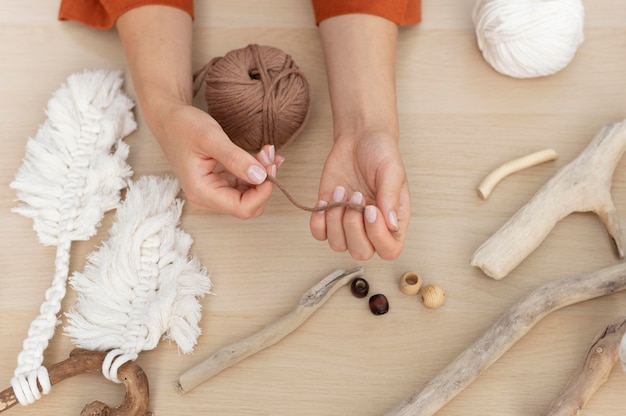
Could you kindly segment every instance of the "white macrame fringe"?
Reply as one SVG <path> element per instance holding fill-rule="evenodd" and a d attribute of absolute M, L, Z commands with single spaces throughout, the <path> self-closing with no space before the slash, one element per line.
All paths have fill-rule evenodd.
<path fill-rule="evenodd" d="M 11 382 L 17 399 L 22 405 L 31 404 L 50 390 L 50 382 L 46 368 L 42 366 L 44 353 L 59 321 L 57 316 L 66 293 L 71 242 L 75 240 L 86 240 L 95 234 L 105 212 L 119 205 L 121 189 L 125 188 L 133 170 L 126 164 L 128 146 L 120 140 L 137 128 L 131 111 L 135 104 L 122 92 L 123 77 L 120 71 L 93 70 L 72 74 L 50 99 L 46 112 L 48 117 L 35 136 L 27 142 L 25 158 L 11 185 L 21 203 L 12 211 L 34 220 L 33 226 L 42 245 L 57 245 L 54 277 L 40 308 L 40 313 L 31 324 Z M 37 385 L 38 381 L 42 388 L 41 393 Z"/>
<path fill-rule="evenodd" d="M 78 347 L 98 351 L 112 350 L 107 356 L 103 365 L 103 375 L 118 383 L 117 370 L 123 363 L 136 359 L 141 351 L 154 349 L 162 338 L 173 339 L 184 353 L 191 353 L 201 331 L 198 325 L 201 315 L 201 306 L 198 298 L 210 292 L 211 283 L 206 271 L 197 258 L 188 255 L 193 239 L 178 227 L 184 202 L 176 198 L 180 188 L 176 179 L 147 176 L 130 183 L 126 198 L 118 209 L 107 240 L 102 243 L 100 248 L 89 256 L 83 273 L 75 272 L 69 282 L 78 295 L 78 301 L 67 314 L 68 322 L 65 332 Z"/>
<path fill-rule="evenodd" d="M 10 187 L 16 190 L 17 197 L 22 203 L 12 211 L 34 220 L 33 227 L 43 245 L 56 245 L 61 234 L 72 240 L 86 240 L 95 234 L 104 213 L 118 206 L 121 189 L 126 188 L 126 182 L 132 174 L 130 166 L 126 164 L 129 149 L 122 139 L 137 128 L 132 114 L 133 102 L 122 91 L 123 77 L 120 71 L 93 70 L 72 74 L 50 100 L 46 112 L 48 118 L 39 129 L 35 137 L 27 142 L 25 159 Z"/>

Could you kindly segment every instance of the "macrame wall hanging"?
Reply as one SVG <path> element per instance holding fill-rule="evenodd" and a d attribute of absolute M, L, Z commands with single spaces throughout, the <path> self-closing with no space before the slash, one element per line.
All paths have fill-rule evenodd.
<path fill-rule="evenodd" d="M 47 368 L 43 366 L 44 353 L 59 321 L 57 316 L 66 293 L 66 285 L 69 273 L 70 249 L 73 241 L 87 240 L 95 234 L 105 212 L 116 207 L 120 199 L 120 191 L 125 188 L 133 170 L 126 164 L 129 148 L 121 139 L 137 128 L 132 112 L 133 103 L 122 91 L 122 73 L 100 70 L 72 74 L 50 99 L 46 112 L 48 117 L 35 136 L 27 142 L 25 159 L 11 185 L 21 203 L 14 212 L 33 219 L 33 225 L 41 244 L 57 246 L 53 280 L 38 315 L 32 322 L 18 359 L 11 385 L 20 404 L 32 403 L 41 397 L 37 382 L 45 395 L 51 390 Z"/>
<path fill-rule="evenodd" d="M 162 338 L 175 340 L 183 354 L 192 352 L 200 332 L 201 306 L 198 299 L 210 292 L 211 283 L 206 271 L 196 257 L 190 257 L 188 253 L 193 241 L 179 226 L 183 202 L 176 197 L 180 189 L 176 179 L 147 176 L 131 181 L 132 169 L 125 163 L 129 147 L 120 140 L 137 128 L 132 113 L 133 103 L 122 91 L 122 72 L 98 70 L 75 74 L 55 93 L 48 106 L 48 118 L 35 137 L 28 142 L 25 160 L 12 185 L 21 203 L 14 211 L 34 220 L 34 227 L 42 244 L 57 245 L 54 279 L 38 316 L 32 323 L 9 389 L 0 393 L 0 413 L 16 404 L 30 405 L 50 391 L 52 384 L 82 372 L 100 371 L 109 380 L 119 383 L 118 370 L 128 362 L 136 360 L 141 351 L 153 349 Z M 106 212 L 117 207 L 116 215 L 107 240 L 89 257 L 83 273 L 74 272 L 70 282 L 78 294 L 78 301 L 67 314 L 68 320 L 65 332 L 79 348 L 66 360 L 52 366 L 50 372 L 43 366 L 44 352 L 60 321 L 58 317 L 65 294 L 69 271 L 71 241 L 90 239 Z M 147 387 L 147 380 L 133 381 L 126 370 L 123 380 L 129 389 L 123 404 L 112 410 L 106 406 L 105 414 L 139 414 L 147 409 L 147 391 L 141 393 L 139 385 Z M 126 198 L 120 203 L 121 191 L 127 187 Z M 129 383 L 138 388 L 132 392 Z M 94 363 L 102 367 L 94 370 Z"/>
<path fill-rule="evenodd" d="M 117 370 L 126 362 L 136 360 L 141 351 L 154 349 L 162 338 L 174 340 L 183 353 L 191 353 L 200 333 L 198 323 L 201 317 L 201 308 L 198 298 L 209 293 L 211 284 L 206 272 L 196 257 L 189 257 L 188 253 L 193 241 L 189 234 L 178 228 L 183 202 L 175 197 L 179 191 L 178 183 L 175 179 L 146 176 L 131 183 L 125 199 L 117 212 L 107 240 L 89 258 L 83 273 L 74 273 L 70 281 L 79 296 L 76 304 L 68 313 L 68 325 L 64 330 L 78 347 L 94 351 L 109 351 L 104 361 L 102 372 L 106 378 L 118 383 Z"/>

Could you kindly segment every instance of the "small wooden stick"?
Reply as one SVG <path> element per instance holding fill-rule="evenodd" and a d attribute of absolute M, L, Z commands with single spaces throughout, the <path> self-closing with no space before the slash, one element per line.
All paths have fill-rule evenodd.
<path fill-rule="evenodd" d="M 102 402 L 96 401 L 85 406 L 81 412 L 81 416 L 151 416 L 152 412 L 148 412 L 149 388 L 147 376 L 137 364 L 131 361 L 122 365 L 118 371 L 118 378 L 123 381 L 126 388 L 126 393 L 123 401 L 119 406 L 112 408 Z M 97 352 L 80 349 L 74 349 L 66 360 L 52 365 L 49 369 L 49 374 L 51 385 L 55 385 L 71 377 L 85 373 L 101 373 L 103 362 L 107 352 Z M 19 403 L 11 386 L 0 393 L 0 414 Z"/>
<path fill-rule="evenodd" d="M 621 317 L 613 323 L 604 328 L 595 338 L 586 356 L 584 364 L 570 380 L 559 397 L 555 400 L 545 416 L 574 416 L 579 415 L 581 410 L 600 386 L 606 382 L 613 367 L 618 359 L 620 342 L 626 331 L 626 317 Z"/>
<path fill-rule="evenodd" d="M 626 289 L 626 262 L 622 263 L 590 273 L 554 281 L 539 287 L 521 299 L 502 316 L 473 344 L 465 350 L 450 364 L 403 402 L 387 414 L 387 416 L 430 416 L 434 414 L 463 390 L 488 368 L 542 319 L 551 312 L 569 305 L 611 294 Z"/>
<path fill-rule="evenodd" d="M 224 347 L 219 350 L 202 362 L 183 373 L 178 379 L 177 383 L 178 391 L 183 394 L 188 392 L 195 387 L 233 365 L 258 352 L 277 343 L 300 326 L 340 288 L 354 279 L 363 275 L 363 267 L 358 267 L 350 271 L 338 270 L 329 275 L 303 294 L 297 306 L 286 315 L 271 323 L 249 337 Z"/>
<path fill-rule="evenodd" d="M 618 214 L 611 197 L 611 186 L 613 173 L 626 148 L 626 120 L 621 122 L 604 126 L 591 142 L 578 157 L 558 171 L 544 186 L 495 233 L 474 252 L 470 265 L 479 267 L 486 275 L 496 279 L 502 279 L 536 249 L 559 221 L 573 212 L 595 212 L 604 224 L 614 244 L 620 259 L 625 257 Z"/>
<path fill-rule="evenodd" d="M 310 212 L 316 212 L 325 211 L 335 207 L 343 207 L 350 208 L 356 210 L 360 212 L 364 212 L 365 207 L 359 204 L 354 203 L 347 201 L 337 202 L 333 202 L 323 206 L 309 207 L 299 203 L 288 191 L 284 185 L 276 178 L 274 176 L 268 175 L 266 180 L 277 186 L 279 189 L 287 198 L 293 205 L 302 210 Z"/>
<path fill-rule="evenodd" d="M 557 159 L 558 155 L 554 149 L 550 148 L 532 153 L 517 159 L 512 160 L 501 165 L 486 176 L 478 187 L 477 192 L 481 199 L 486 200 L 490 195 L 492 191 L 499 182 L 507 176 L 518 171 L 543 163 Z"/>

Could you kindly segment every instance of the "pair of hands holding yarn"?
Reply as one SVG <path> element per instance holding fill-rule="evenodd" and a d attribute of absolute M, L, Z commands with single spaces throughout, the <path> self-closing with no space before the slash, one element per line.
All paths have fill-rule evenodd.
<path fill-rule="evenodd" d="M 310 230 L 317 240 L 326 240 L 334 251 L 349 251 L 354 259 L 365 260 L 377 253 L 383 259 L 394 259 L 402 250 L 410 214 L 410 200 L 406 177 L 398 146 L 397 115 L 395 104 L 394 68 L 397 30 L 396 24 L 380 17 L 356 14 L 330 18 L 319 23 L 328 69 L 335 126 L 335 142 L 323 168 L 318 196 L 318 205 L 343 200 L 350 200 L 366 205 L 364 212 L 338 207 L 310 215 Z M 192 20 L 187 13 L 172 7 L 152 5 L 132 9 L 118 18 L 117 27 L 125 49 L 140 108 L 148 125 L 154 134 L 171 164 L 190 203 L 197 207 L 219 211 L 241 218 L 249 218 L 261 215 L 273 189 L 273 184 L 265 180 L 268 174 L 274 175 L 284 159 L 267 146 L 256 155 L 252 155 L 232 143 L 217 122 L 208 114 L 192 105 L 192 70 L 191 66 Z M 355 73 L 352 68 L 362 69 Z"/>
<path fill-rule="evenodd" d="M 343 138 L 336 141 L 324 166 L 320 186 L 318 206 L 332 202 L 349 201 L 367 206 L 363 212 L 339 207 L 311 214 L 310 225 L 312 236 L 321 241 L 326 240 L 334 251 L 348 251 L 355 259 L 364 260 L 378 253 L 380 257 L 389 259 L 397 257 L 401 251 L 408 213 L 408 188 L 396 139 L 378 134 L 369 134 L 359 138 Z M 272 193 L 273 184 L 266 180 L 267 175 L 275 176 L 284 158 L 276 153 L 273 146 L 265 146 L 254 156 L 232 143 L 216 121 L 205 112 L 192 106 L 181 104 L 170 110 L 162 132 L 178 140 L 160 140 L 190 203 L 199 208 L 218 211 L 244 219 L 261 215 Z M 399 210 L 395 207 L 394 198 L 399 198 Z"/>

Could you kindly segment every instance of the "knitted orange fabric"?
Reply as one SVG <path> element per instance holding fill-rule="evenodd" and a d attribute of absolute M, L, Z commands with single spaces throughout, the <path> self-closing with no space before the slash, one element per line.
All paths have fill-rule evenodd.
<path fill-rule="evenodd" d="M 193 0 L 61 0 L 58 18 L 62 20 L 74 20 L 95 28 L 104 29 L 111 28 L 122 14 L 136 7 L 153 4 L 171 6 L 184 10 L 194 17 Z M 352 13 L 360 13 L 377 15 L 391 20 L 400 25 L 409 25 L 419 23 L 421 19 L 421 13 L 420 0 L 312 0 L 316 23 L 333 16 Z"/>
<path fill-rule="evenodd" d="M 312 0 L 315 13 L 316 23 L 328 18 L 339 15 L 354 13 L 371 14 L 386 18 L 402 26 L 416 24 L 421 21 L 421 4 L 420 0 Z"/>
<path fill-rule="evenodd" d="M 100 29 L 108 29 L 112 27 L 120 16 L 131 9 L 141 6 L 150 4 L 157 5 L 162 5 L 174 7 L 181 9 L 189 13 L 193 17 L 193 0 L 62 0 L 59 11 L 58 18 L 61 20 L 72 20 Z"/>

